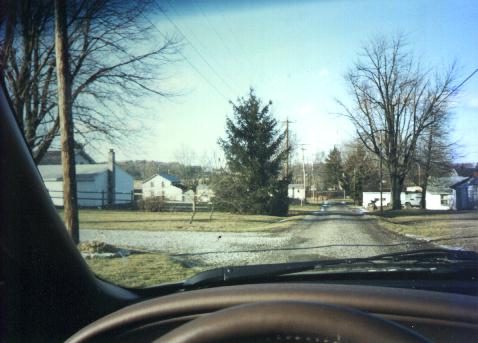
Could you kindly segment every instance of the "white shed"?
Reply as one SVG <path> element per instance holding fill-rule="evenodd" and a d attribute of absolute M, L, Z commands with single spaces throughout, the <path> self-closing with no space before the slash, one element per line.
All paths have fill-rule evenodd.
<path fill-rule="evenodd" d="M 427 188 L 426 197 L 426 208 L 432 210 L 447 210 L 452 209 L 454 201 L 453 188 L 452 190 L 451 186 L 467 178 L 465 177 L 455 175 L 448 177 L 443 177 L 431 179 Z"/>
<path fill-rule="evenodd" d="M 162 197 L 168 200 L 173 201 L 183 201 L 183 190 L 180 183 L 180 179 L 178 177 L 164 173 L 160 173 L 154 175 L 147 179 L 143 181 L 142 188 L 142 193 L 143 199 L 151 197 Z"/>
<path fill-rule="evenodd" d="M 288 187 L 288 198 L 293 199 L 305 199 L 305 192 L 304 185 L 302 184 L 289 184 Z"/>

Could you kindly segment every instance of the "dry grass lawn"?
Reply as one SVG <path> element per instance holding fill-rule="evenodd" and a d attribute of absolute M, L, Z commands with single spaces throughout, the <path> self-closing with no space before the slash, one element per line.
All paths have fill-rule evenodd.
<path fill-rule="evenodd" d="M 401 234 L 428 240 L 436 244 L 456 248 L 460 247 L 466 249 L 478 251 L 478 211 L 455 212 L 447 211 L 446 212 L 440 211 L 405 210 L 403 211 L 393 211 L 385 212 L 384 217 L 379 218 L 379 223 L 385 228 Z"/>
<path fill-rule="evenodd" d="M 191 213 L 179 212 L 151 212 L 104 210 L 85 210 L 80 210 L 79 216 L 81 229 L 118 230 L 135 230 L 154 231 L 175 230 L 194 231 L 251 232 L 264 231 L 268 232 L 288 229 L 294 225 L 303 218 L 303 216 L 285 217 L 258 215 L 242 215 L 218 212 L 213 214 L 211 221 L 210 214 L 206 212 L 198 212 L 192 224 L 189 224 Z"/>
<path fill-rule="evenodd" d="M 121 286 L 133 288 L 141 288 L 153 286 L 163 283 L 181 281 L 191 276 L 200 271 L 198 268 L 186 268 L 166 255 L 157 253 L 146 253 L 142 254 L 133 254 L 126 257 L 85 259 L 93 272 L 101 278 L 105 280 Z"/>

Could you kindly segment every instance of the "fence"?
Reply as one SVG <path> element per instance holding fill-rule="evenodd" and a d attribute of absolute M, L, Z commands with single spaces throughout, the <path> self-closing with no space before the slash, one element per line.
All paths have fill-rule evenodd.
<path fill-rule="evenodd" d="M 114 206 L 119 207 L 134 205 L 135 201 L 133 191 L 129 192 L 114 192 L 114 199 L 113 204 L 108 204 L 108 193 L 105 191 L 98 192 L 96 191 L 77 191 L 77 198 L 79 207 L 89 207 L 102 208 Z M 63 190 L 48 190 L 51 198 L 55 206 L 63 206 Z"/>
<path fill-rule="evenodd" d="M 193 206 L 192 202 L 167 202 L 166 200 L 162 206 L 161 211 L 178 212 L 192 212 L 193 208 Z M 204 212 L 211 211 L 211 204 L 205 203 L 197 203 L 196 206 L 196 211 L 199 212 Z"/>
<path fill-rule="evenodd" d="M 135 207 L 137 199 L 136 199 L 134 191 L 128 192 L 115 192 L 114 205 L 108 204 L 108 193 L 104 191 L 100 192 L 88 191 L 77 191 L 78 206 L 84 208 L 88 208 Z M 193 208 L 192 202 L 165 201 L 161 206 L 161 211 L 168 212 L 192 212 Z M 63 190 L 49 190 L 50 196 L 55 206 L 62 207 L 63 205 Z M 211 211 L 211 204 L 205 203 L 196 203 L 196 212 L 206 212 Z"/>

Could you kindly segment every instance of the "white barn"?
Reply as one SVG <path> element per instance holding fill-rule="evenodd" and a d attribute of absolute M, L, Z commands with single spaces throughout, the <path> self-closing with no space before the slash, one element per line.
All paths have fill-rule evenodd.
<path fill-rule="evenodd" d="M 114 205 L 130 203 L 132 201 L 133 187 L 133 177 L 127 173 L 118 166 L 114 164 L 114 152 L 110 151 L 109 163 L 84 163 L 76 165 L 78 204 L 81 207 L 102 207 L 108 205 Z M 49 193 L 55 206 L 63 207 L 63 172 L 61 164 L 40 164 L 38 168 Z"/>
<path fill-rule="evenodd" d="M 162 197 L 168 200 L 173 201 L 183 201 L 183 189 L 180 183 L 180 179 L 178 177 L 164 173 L 160 173 L 154 175 L 147 179 L 143 181 L 142 186 L 142 195 L 144 199 L 151 197 Z"/>

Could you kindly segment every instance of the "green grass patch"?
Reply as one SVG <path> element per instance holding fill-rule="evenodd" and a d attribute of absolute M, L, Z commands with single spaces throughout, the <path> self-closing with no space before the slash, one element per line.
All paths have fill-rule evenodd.
<path fill-rule="evenodd" d="M 144 253 L 139 254 L 132 254 L 126 257 L 110 258 L 103 258 L 85 259 L 92 271 L 102 279 L 121 286 L 133 288 L 141 288 L 153 286 L 163 283 L 170 282 L 176 282 L 187 278 L 200 271 L 198 268 L 186 268 L 178 262 L 163 254 L 155 253 Z"/>
<path fill-rule="evenodd" d="M 194 231 L 235 232 L 251 232 L 264 231 L 268 232 L 289 229 L 302 219 L 304 216 L 284 217 L 260 215 L 244 215 L 218 212 L 213 214 L 211 221 L 210 214 L 206 212 L 198 212 L 195 217 L 193 223 L 189 224 L 191 213 L 183 212 L 152 212 L 109 210 L 96 210 L 84 209 L 79 211 L 80 229 L 87 229 L 110 230 L 132 230 L 155 231 L 175 230 Z M 63 211 L 58 211 L 62 215 Z"/>
<path fill-rule="evenodd" d="M 473 250 L 478 251 L 478 211 L 460 212 L 453 212 L 449 211 L 443 212 L 435 211 L 411 210 L 409 211 L 389 211 L 385 212 L 383 217 L 378 217 L 379 224 L 384 228 L 397 233 L 421 239 L 431 240 L 437 244 Z"/>

